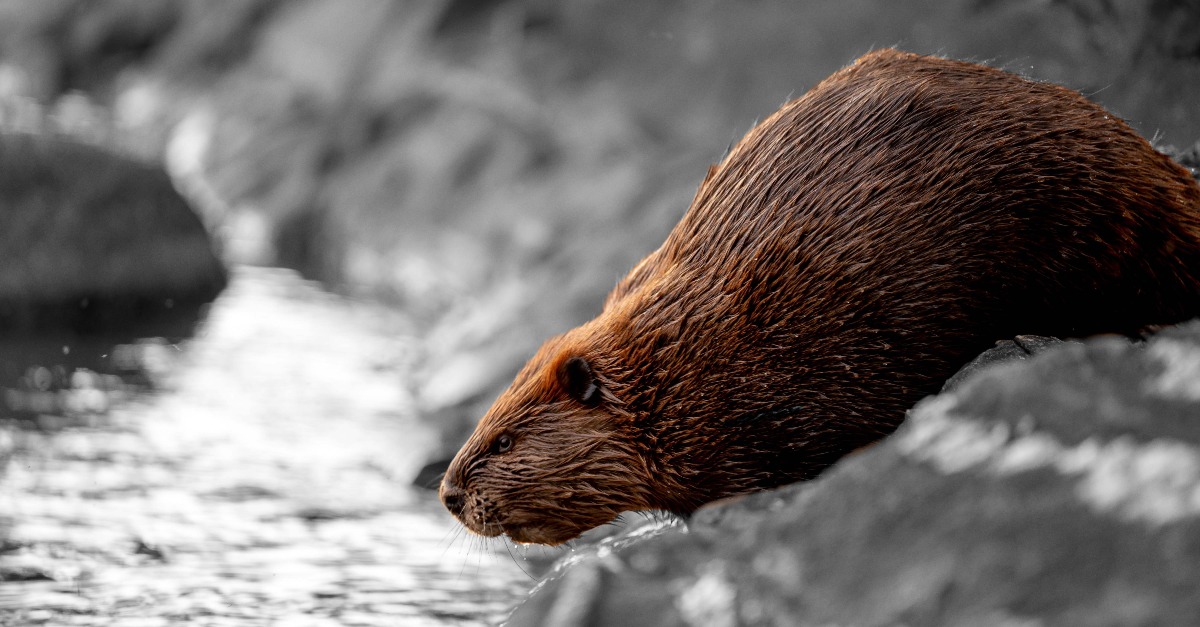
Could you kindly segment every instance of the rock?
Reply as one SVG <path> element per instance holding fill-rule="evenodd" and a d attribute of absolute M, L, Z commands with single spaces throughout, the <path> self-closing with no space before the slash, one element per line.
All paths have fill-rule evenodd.
<path fill-rule="evenodd" d="M 1159 147 L 1161 151 L 1170 156 L 1178 162 L 1188 168 L 1194 177 L 1200 180 L 1200 141 L 1193 144 L 1188 148 L 1180 150 L 1170 146 Z"/>
<path fill-rule="evenodd" d="M 410 483 L 415 487 L 430 490 L 437 490 L 442 479 L 451 462 L 451 458 L 444 457 L 426 463 L 417 473 Z"/>
<path fill-rule="evenodd" d="M 0 269 L 0 334 L 65 327 L 83 331 L 129 325 L 186 304 L 210 301 L 223 287 L 227 276 L 202 223 L 175 189 L 164 169 L 65 138 L 21 133 L 0 133 L 0 246 L 7 262 Z"/>
<path fill-rule="evenodd" d="M 590 625 L 632 624 L 645 615 L 662 625 L 988 624 L 1193 625 L 1200 611 L 1200 443 L 1200 320 L 1162 332 L 1143 344 L 1112 336 L 1055 345 L 1039 354 L 979 370 L 953 390 L 921 402 L 898 432 L 877 446 L 846 459 L 818 479 L 700 510 L 686 528 L 595 553 L 540 586 L 509 620 L 511 625 L 546 625 L 556 610 L 587 603 Z"/>
<path fill-rule="evenodd" d="M 1012 340 L 1006 340 L 997 342 L 995 347 L 986 351 L 965 366 L 945 383 L 942 391 L 951 391 L 959 387 L 978 372 L 995 365 L 1015 360 L 1023 360 L 1063 341 L 1057 338 L 1038 336 L 1019 336 Z"/>

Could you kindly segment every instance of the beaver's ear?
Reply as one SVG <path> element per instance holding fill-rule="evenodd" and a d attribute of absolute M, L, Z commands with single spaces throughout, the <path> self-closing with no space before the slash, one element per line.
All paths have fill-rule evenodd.
<path fill-rule="evenodd" d="M 575 400 L 585 405 L 592 406 L 599 403 L 602 396 L 598 382 L 589 363 L 583 357 L 573 357 L 563 362 L 559 372 L 559 381 L 566 392 Z"/>

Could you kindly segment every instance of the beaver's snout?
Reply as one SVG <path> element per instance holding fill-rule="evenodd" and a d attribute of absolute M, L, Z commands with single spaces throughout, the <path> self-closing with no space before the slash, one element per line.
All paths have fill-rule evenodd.
<path fill-rule="evenodd" d="M 439 496 L 445 507 L 466 527 L 474 533 L 487 537 L 493 537 L 505 532 L 505 528 L 499 521 L 495 520 L 495 511 L 484 498 L 470 492 L 454 478 L 454 474 L 448 472 L 441 482 L 439 489 Z"/>
<path fill-rule="evenodd" d="M 439 494 L 441 500 L 446 508 L 457 518 L 461 520 L 466 507 L 466 495 L 464 490 L 456 485 L 447 476 L 441 483 Z"/>

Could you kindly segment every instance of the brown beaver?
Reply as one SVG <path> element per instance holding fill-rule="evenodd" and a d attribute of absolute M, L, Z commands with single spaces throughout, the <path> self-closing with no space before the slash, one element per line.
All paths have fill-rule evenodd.
<path fill-rule="evenodd" d="M 1018 335 L 1081 336 L 1106 332 L 1133 334 L 1149 325 L 1179 322 L 1200 313 L 1200 189 L 1187 171 L 1156 151 L 1126 124 L 1076 92 L 974 64 L 881 49 L 836 73 L 756 126 L 704 179 L 688 212 L 662 245 L 619 282 L 596 319 L 546 342 L 494 405 L 455 458 L 441 483 L 441 500 L 470 530 L 488 537 L 506 533 L 515 541 L 559 544 L 628 510 L 658 509 L 686 515 L 706 502 L 813 477 L 844 455 L 893 431 L 910 407 L 993 342 Z"/>

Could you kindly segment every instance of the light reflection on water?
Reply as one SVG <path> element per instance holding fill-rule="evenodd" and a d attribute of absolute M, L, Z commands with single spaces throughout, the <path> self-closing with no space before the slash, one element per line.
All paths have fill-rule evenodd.
<path fill-rule="evenodd" d="M 279 270 L 240 269 L 195 339 L 180 346 L 162 341 L 128 344 L 140 360 L 157 360 L 139 369 L 144 385 L 90 369 L 62 373 L 56 384 L 27 380 L 8 394 L 60 401 L 58 417 L 7 419 L 0 423 L 0 457 L 5 447 L 16 450 L 0 483 L 0 568 L 0 624 L 199 624 L 284 625 L 467 624 L 496 621 L 532 583 L 502 549 L 498 557 L 467 540 L 430 494 L 408 487 L 435 435 L 415 422 L 402 379 L 414 360 L 412 332 L 395 314 L 365 305 L 350 305 Z"/>

